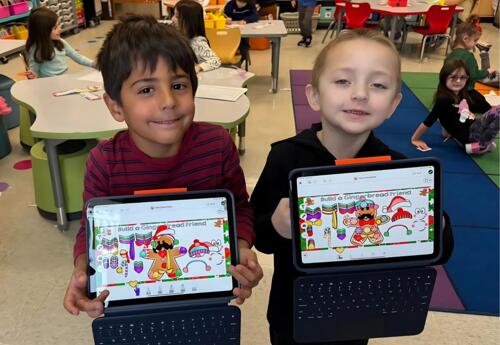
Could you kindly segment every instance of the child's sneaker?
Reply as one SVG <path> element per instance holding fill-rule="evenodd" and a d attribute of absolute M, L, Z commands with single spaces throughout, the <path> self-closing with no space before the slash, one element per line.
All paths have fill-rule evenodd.
<path fill-rule="evenodd" d="M 488 143 L 483 149 L 480 149 L 478 153 L 481 154 L 483 154 L 487 152 L 493 151 L 496 147 L 496 143 L 492 141 L 493 142 Z"/>
<path fill-rule="evenodd" d="M 478 154 L 480 151 L 480 146 L 478 142 L 473 142 L 475 143 L 470 143 L 465 145 L 465 149 L 468 154 Z"/>
<path fill-rule="evenodd" d="M 310 47 L 310 46 L 312 42 L 312 37 L 308 37 L 306 38 L 305 39 L 305 47 Z"/>
<path fill-rule="evenodd" d="M 492 45 L 489 43 L 480 41 L 480 42 L 477 43 L 476 46 L 479 50 L 481 52 L 486 51 L 484 52 L 488 52 Z"/>
<path fill-rule="evenodd" d="M 306 39 L 305 37 L 301 37 L 303 38 L 296 44 L 299 46 L 305 46 L 306 44 Z"/>
<path fill-rule="evenodd" d="M 471 144 L 466 144 L 465 149 L 466 147 L 466 152 L 470 154 L 483 154 L 487 152 L 492 151 L 496 148 L 496 143 L 492 141 L 493 142 L 488 143 L 485 147 L 481 148 L 479 142 L 469 143 Z"/>

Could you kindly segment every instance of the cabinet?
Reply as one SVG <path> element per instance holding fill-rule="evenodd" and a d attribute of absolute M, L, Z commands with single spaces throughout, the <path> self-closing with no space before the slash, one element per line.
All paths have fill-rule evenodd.
<path fill-rule="evenodd" d="M 494 17 L 494 12 L 493 8 L 492 1 L 499 1 L 497 0 L 478 0 L 471 12 L 471 14 L 477 15 L 480 17 Z"/>

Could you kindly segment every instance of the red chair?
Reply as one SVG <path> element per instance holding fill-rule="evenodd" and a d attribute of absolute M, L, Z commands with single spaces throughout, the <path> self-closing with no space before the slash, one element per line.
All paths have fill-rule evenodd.
<path fill-rule="evenodd" d="M 335 11 L 331 22 L 330 22 L 328 27 L 322 40 L 323 44 L 330 30 L 332 31 L 331 34 L 330 39 L 332 38 L 335 31 L 337 25 L 340 25 L 339 21 L 339 17 L 341 9 L 341 7 L 337 5 L 346 3 L 343 1 L 336 1 L 335 4 Z"/>
<path fill-rule="evenodd" d="M 451 38 L 451 37 L 447 32 L 451 22 L 453 16 L 455 12 L 455 5 L 451 6 L 446 6 L 432 5 L 426 14 L 426 21 L 428 25 L 415 27 L 412 30 L 422 35 L 423 35 L 422 42 L 421 52 L 420 57 L 420 61 L 422 61 L 426 42 L 428 37 L 443 37 L 447 40 L 447 44 L 445 54 L 446 56 Z"/>
<path fill-rule="evenodd" d="M 371 14 L 371 8 L 369 3 L 358 3 L 346 2 L 345 9 L 345 13 L 346 29 L 351 30 L 365 27 L 365 24 L 369 18 Z"/>

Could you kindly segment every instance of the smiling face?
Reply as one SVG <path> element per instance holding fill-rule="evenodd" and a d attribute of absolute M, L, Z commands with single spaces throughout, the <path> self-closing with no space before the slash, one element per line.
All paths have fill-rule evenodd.
<path fill-rule="evenodd" d="M 194 97 L 189 75 L 179 68 L 174 72 L 160 56 L 154 72 L 143 68 L 139 62 L 135 67 L 130 75 L 123 83 L 121 89 L 121 105 L 106 94 L 104 98 L 106 103 L 114 118 L 118 121 L 127 123 L 130 135 L 136 146 L 143 152 L 152 158 L 169 157 L 176 155 L 179 151 L 184 135 L 192 123 L 195 109 L 194 104 Z"/>
<path fill-rule="evenodd" d="M 391 116 L 401 99 L 401 94 L 398 88 L 399 65 L 397 57 L 391 49 L 378 42 L 363 38 L 358 38 L 341 42 L 329 50 L 326 56 L 323 70 L 318 81 L 317 91 L 309 84 L 307 90 L 308 102 L 314 110 L 322 112 L 323 128 L 337 134 L 360 136 L 369 134 L 371 130 L 379 126 L 383 121 Z"/>
<path fill-rule="evenodd" d="M 458 95 L 461 90 L 466 86 L 468 78 L 469 78 L 466 72 L 463 68 L 459 68 L 455 70 L 447 77 L 446 82 L 446 87 L 456 95 Z"/>

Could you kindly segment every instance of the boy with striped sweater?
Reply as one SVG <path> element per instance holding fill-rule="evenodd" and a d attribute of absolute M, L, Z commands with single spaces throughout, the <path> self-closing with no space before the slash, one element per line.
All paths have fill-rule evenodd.
<path fill-rule="evenodd" d="M 255 239 L 253 228 L 253 215 L 249 204 L 243 172 L 240 166 L 237 151 L 227 131 L 220 127 L 204 123 L 194 123 L 194 96 L 197 86 L 194 54 L 187 40 L 174 29 L 160 24 L 153 17 L 132 16 L 119 23 L 109 32 L 97 58 L 97 64 L 103 75 L 105 92 L 104 100 L 112 116 L 118 121 L 127 123 L 128 129 L 101 143 L 89 153 L 84 183 L 84 202 L 91 198 L 101 196 L 131 195 L 135 190 L 186 187 L 190 190 L 200 190 L 222 188 L 231 190 L 235 197 L 240 264 L 229 269 L 242 286 L 234 291 L 237 304 L 242 304 L 262 277 L 262 270 L 251 247 Z M 92 301 L 86 296 L 87 280 L 87 261 L 86 252 L 85 219 L 83 217 L 74 248 L 75 267 L 64 300 L 64 306 L 71 314 L 78 315 L 82 310 L 94 318 L 103 312 L 103 302 L 109 294 L 107 290 Z"/>

